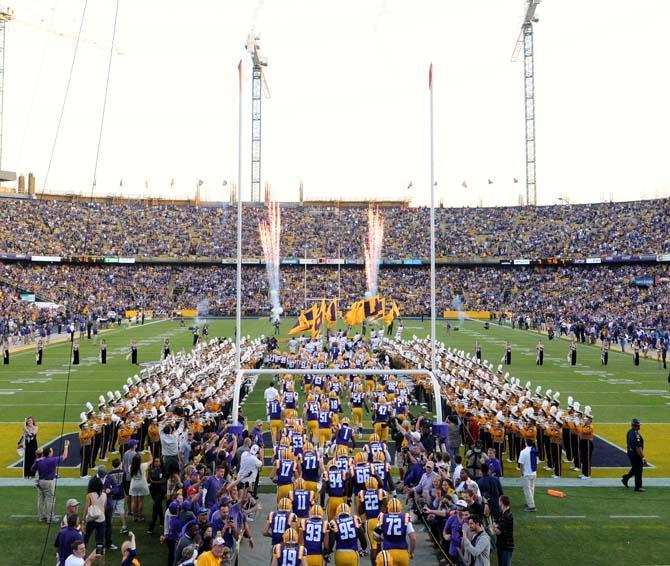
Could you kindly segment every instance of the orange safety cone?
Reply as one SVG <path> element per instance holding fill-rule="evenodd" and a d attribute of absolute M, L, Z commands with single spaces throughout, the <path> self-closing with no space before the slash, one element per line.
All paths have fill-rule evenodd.
<path fill-rule="evenodd" d="M 556 497 L 562 498 L 565 497 L 565 493 L 563 492 L 550 489 L 548 491 L 547 489 L 547 494 L 551 496 Z"/>

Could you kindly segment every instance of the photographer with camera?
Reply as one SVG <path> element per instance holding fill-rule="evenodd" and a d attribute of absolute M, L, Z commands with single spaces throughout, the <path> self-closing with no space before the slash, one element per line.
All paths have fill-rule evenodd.
<path fill-rule="evenodd" d="M 421 433 L 420 442 L 423 448 L 428 455 L 434 454 L 436 446 L 435 438 L 432 433 L 433 422 L 423 416 L 417 418 L 416 431 Z"/>
<path fill-rule="evenodd" d="M 486 457 L 482 450 L 481 443 L 478 439 L 466 453 L 466 468 L 471 478 L 478 479 L 482 477 L 482 465 L 486 462 Z"/>
<path fill-rule="evenodd" d="M 421 449 L 417 444 L 410 447 L 404 447 L 403 450 L 404 456 L 409 466 L 407 473 L 405 474 L 401 483 L 405 497 L 409 498 L 412 491 L 421 479 L 424 473 L 424 469 L 423 460 L 421 456 Z"/>
<path fill-rule="evenodd" d="M 447 448 L 449 450 L 451 467 L 450 470 L 453 474 L 456 464 L 456 457 L 459 453 L 461 444 L 461 431 L 458 416 L 455 414 L 450 414 L 448 418 Z"/>

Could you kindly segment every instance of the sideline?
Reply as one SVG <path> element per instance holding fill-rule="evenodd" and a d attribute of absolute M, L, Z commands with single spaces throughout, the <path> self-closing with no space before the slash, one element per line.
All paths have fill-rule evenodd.
<path fill-rule="evenodd" d="M 468 318 L 464 319 L 469 322 L 478 322 L 483 326 L 484 323 L 488 322 L 490 326 L 495 326 L 499 328 L 505 328 L 511 331 L 518 331 L 525 332 L 532 335 L 548 337 L 547 331 L 526 329 L 513 328 L 510 324 L 498 324 L 497 321 L 491 321 Z M 610 348 L 609 353 L 622 354 L 628 356 L 632 356 L 633 354 L 632 350 L 628 351 L 614 350 Z M 584 343 L 578 342 L 578 346 L 585 346 L 600 350 L 600 346 L 597 344 Z M 640 361 L 653 362 L 659 363 L 657 360 L 650 357 L 644 358 L 640 355 Z M 559 336 L 558 339 L 567 342 L 571 340 L 569 336 Z M 655 354 L 658 352 L 654 349 L 650 349 L 649 351 Z M 616 342 L 617 347 L 620 345 Z M 552 340 L 553 342 L 556 338 Z"/>
<path fill-rule="evenodd" d="M 109 328 L 99 331 L 98 335 L 109 335 L 133 329 L 137 327 L 142 328 L 153 324 L 157 324 L 174 320 L 174 318 L 167 318 L 165 319 L 157 320 L 148 322 L 143 325 L 137 325 L 125 326 L 122 324 L 120 328 Z M 69 333 L 61 333 L 61 334 L 54 335 L 58 337 L 50 339 L 48 343 L 45 343 L 45 350 L 53 346 L 61 345 L 70 341 Z M 36 349 L 36 342 L 29 344 L 24 344 L 12 347 L 9 349 L 10 355 L 12 354 L 19 355 Z M 74 332 L 76 336 L 78 331 Z"/>

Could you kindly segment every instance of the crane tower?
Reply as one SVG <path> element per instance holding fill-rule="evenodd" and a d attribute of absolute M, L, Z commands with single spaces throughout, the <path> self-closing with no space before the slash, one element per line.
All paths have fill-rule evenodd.
<path fill-rule="evenodd" d="M 262 111 L 262 106 L 261 102 L 263 97 L 270 98 L 269 91 L 263 70 L 268 64 L 267 58 L 261 55 L 260 37 L 252 32 L 247 39 L 246 48 L 252 60 L 252 80 L 251 141 L 251 202 L 261 202 L 261 139 L 262 129 L 261 125 Z"/>
<path fill-rule="evenodd" d="M 535 143 L 535 105 L 534 72 L 533 24 L 538 22 L 535 12 L 541 0 L 528 0 L 528 7 L 521 24 L 520 32 L 511 58 L 512 62 L 516 62 L 522 49 L 524 58 L 524 87 L 525 109 L 526 184 L 526 205 L 537 204 L 536 164 Z"/>
<path fill-rule="evenodd" d="M 12 181 L 16 179 L 16 174 L 2 170 L 3 129 L 3 113 L 4 91 L 4 72 L 5 50 L 5 39 L 6 23 L 14 19 L 14 14 L 12 9 L 8 7 L 0 7 L 0 181 Z"/>

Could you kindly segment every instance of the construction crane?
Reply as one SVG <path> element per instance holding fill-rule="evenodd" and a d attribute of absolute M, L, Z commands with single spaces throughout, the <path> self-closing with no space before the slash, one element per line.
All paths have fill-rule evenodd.
<path fill-rule="evenodd" d="M 2 153 L 3 131 L 4 88 L 4 72 L 5 50 L 5 43 L 6 23 L 14 19 L 14 14 L 12 9 L 8 7 L 0 7 L 0 181 L 14 181 L 16 178 L 16 174 L 11 172 L 6 172 L 2 170 Z"/>
<path fill-rule="evenodd" d="M 519 35 L 516 42 L 511 59 L 512 62 L 516 62 L 523 48 L 524 62 L 524 87 L 525 109 L 525 133 L 526 155 L 526 205 L 537 205 L 536 162 L 535 139 L 535 104 L 534 69 L 533 24 L 539 21 L 535 14 L 537 7 L 542 0 L 527 0 L 528 4 L 526 12 L 521 23 Z"/>
<path fill-rule="evenodd" d="M 261 37 L 253 32 L 248 35 L 245 47 L 251 58 L 253 67 L 252 74 L 252 88 L 251 93 L 252 97 L 251 128 L 251 202 L 261 202 L 261 137 L 262 129 L 261 125 L 262 113 L 261 101 L 263 97 L 270 98 L 270 93 L 263 70 L 268 64 L 267 58 L 261 55 L 261 49 L 259 43 Z"/>

